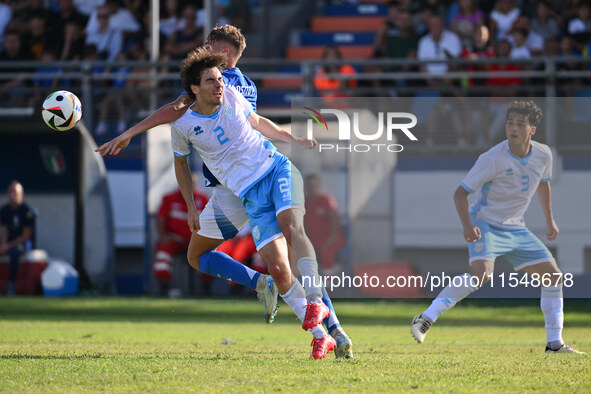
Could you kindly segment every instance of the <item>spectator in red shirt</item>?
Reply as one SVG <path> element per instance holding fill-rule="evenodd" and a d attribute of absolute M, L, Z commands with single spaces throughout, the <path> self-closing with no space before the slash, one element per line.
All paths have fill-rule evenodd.
<path fill-rule="evenodd" d="M 518 91 L 524 80 L 518 76 L 499 77 L 490 77 L 485 84 L 492 89 L 489 107 L 491 119 L 489 128 L 485 138 L 485 143 L 489 144 L 498 142 L 504 133 L 504 125 L 506 121 L 506 107 L 511 97 L 519 97 Z M 521 65 L 510 63 L 501 63 L 499 64 L 493 64 L 489 67 L 489 71 L 494 72 L 517 72 L 522 70 Z M 512 47 L 511 43 L 507 40 L 500 40 L 496 45 L 497 58 L 505 59 L 509 57 Z"/>
<path fill-rule="evenodd" d="M 487 86 L 496 87 L 500 87 L 519 86 L 522 82 L 522 78 L 515 76 L 509 77 L 493 77 L 489 78 L 486 84 Z M 512 49 L 511 43 L 507 40 L 502 40 L 496 44 L 496 52 L 498 58 L 508 58 Z M 520 71 L 521 69 L 520 65 L 509 63 L 504 63 L 500 64 L 492 64 L 489 69 L 489 71 Z M 511 97 L 516 94 L 510 94 L 508 90 L 503 89 L 503 97 Z"/>
<path fill-rule="evenodd" d="M 474 31 L 472 39 L 468 42 L 467 42 L 462 51 L 460 57 L 471 60 L 488 59 L 495 57 L 495 51 L 493 47 L 489 45 L 490 40 L 488 27 L 484 26 L 479 26 Z M 477 86 L 484 85 L 485 81 L 481 79 L 474 79 L 467 78 L 465 82 L 467 86 Z M 467 67 L 468 71 L 484 71 L 488 68 L 482 64 L 469 64 Z M 480 93 L 479 97 L 484 93 Z"/>
<path fill-rule="evenodd" d="M 343 248 L 345 244 L 344 232 L 342 228 L 338 206 L 336 199 L 331 195 L 326 193 L 322 190 L 319 177 L 315 174 L 309 174 L 305 180 L 305 204 L 306 214 L 304 218 L 306 231 L 315 249 L 320 267 L 325 271 L 333 269 L 335 265 L 335 260 L 337 252 Z"/>
<path fill-rule="evenodd" d="M 180 252 L 186 251 L 192 234 L 187 223 L 188 217 L 188 212 L 186 204 L 179 188 L 177 190 L 164 196 L 156 218 L 156 224 L 158 235 L 158 242 L 156 246 L 156 252 L 154 266 L 154 272 L 156 277 L 159 281 L 161 294 L 165 294 L 169 292 L 172 276 L 172 259 L 174 255 Z M 208 200 L 207 196 L 194 188 L 193 193 L 195 205 L 199 212 L 204 208 Z M 203 277 L 202 282 L 209 284 L 211 276 L 206 279 Z M 204 291 L 207 292 L 208 285 L 204 285 Z"/>

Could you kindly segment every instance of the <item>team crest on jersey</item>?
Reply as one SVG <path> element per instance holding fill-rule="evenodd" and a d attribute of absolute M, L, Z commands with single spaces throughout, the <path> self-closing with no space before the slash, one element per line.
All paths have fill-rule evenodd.
<path fill-rule="evenodd" d="M 256 227 L 252 228 L 252 235 L 255 240 L 258 240 L 260 237 L 260 232 L 258 226 L 254 226 Z"/>
<path fill-rule="evenodd" d="M 226 105 L 222 110 L 223 113 L 228 116 L 234 116 L 234 112 L 231 106 L 230 105 Z"/>
<path fill-rule="evenodd" d="M 509 176 L 513 175 L 513 171 L 512 168 L 507 168 L 506 171 L 505 175 L 508 176 Z"/>
<path fill-rule="evenodd" d="M 483 242 L 476 242 L 474 245 L 474 251 L 477 252 L 481 252 L 483 250 L 484 246 Z"/>
<path fill-rule="evenodd" d="M 193 131 L 195 132 L 195 135 L 199 135 L 199 134 L 203 133 L 203 129 L 200 126 L 196 126 Z"/>

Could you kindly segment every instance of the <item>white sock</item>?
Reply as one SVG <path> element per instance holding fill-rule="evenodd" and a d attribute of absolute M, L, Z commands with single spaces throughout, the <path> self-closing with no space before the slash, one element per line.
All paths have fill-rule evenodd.
<path fill-rule="evenodd" d="M 562 283 L 555 286 L 545 287 L 541 287 L 541 297 L 540 304 L 545 320 L 545 326 L 547 338 L 547 342 L 555 345 L 559 343 L 563 345 L 562 333 L 564 317 L 563 312 L 563 302 Z"/>
<path fill-rule="evenodd" d="M 429 307 L 421 315 L 434 323 L 440 315 L 450 309 L 463 299 L 479 288 L 470 284 L 471 275 L 468 272 L 463 275 L 454 277 L 450 285 L 443 289 Z M 454 286 L 454 284 L 460 284 L 460 286 Z M 455 278 L 462 278 L 461 281 Z"/>
<path fill-rule="evenodd" d="M 300 283 L 297 279 L 292 277 L 293 282 L 292 286 L 288 291 L 288 292 L 281 296 L 294 312 L 300 321 L 304 321 L 307 302 L 304 290 Z M 312 334 L 315 338 L 320 338 L 326 336 L 327 334 L 323 326 L 319 325 L 310 330 Z"/>
<path fill-rule="evenodd" d="M 304 257 L 298 260 L 297 265 L 302 277 L 302 284 L 304 285 L 306 297 L 308 303 L 313 302 L 322 303 L 321 299 L 322 295 L 321 286 L 321 279 L 318 272 L 318 266 L 317 261 L 310 257 Z"/>
<path fill-rule="evenodd" d="M 321 338 L 328 335 L 323 325 L 319 325 L 310 330 L 315 339 L 316 338 Z"/>

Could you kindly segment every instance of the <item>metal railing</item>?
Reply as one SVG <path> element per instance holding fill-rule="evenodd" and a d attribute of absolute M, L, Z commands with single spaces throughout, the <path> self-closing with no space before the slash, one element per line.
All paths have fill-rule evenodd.
<path fill-rule="evenodd" d="M 272 91 L 284 91 L 307 97 L 312 97 L 335 92 L 318 92 L 313 84 L 319 67 L 348 64 L 359 70 L 354 74 L 327 73 L 324 77 L 343 81 L 343 87 L 337 94 L 348 96 L 398 96 L 409 97 L 433 94 L 448 97 L 531 96 L 552 98 L 556 97 L 591 96 L 591 58 L 547 58 L 525 60 L 507 59 L 456 59 L 444 61 L 422 61 L 407 59 L 351 59 L 335 61 L 316 60 L 294 61 L 282 59 L 241 59 L 240 68 L 257 84 L 260 98 Z M 135 62 L 76 61 L 72 62 L 0 62 L 0 116 L 20 116 L 37 112 L 45 95 L 57 89 L 70 90 L 79 95 L 83 103 L 85 122 L 92 130 L 105 111 L 103 106 L 111 104 L 110 112 L 117 112 L 118 103 L 127 107 L 125 117 L 129 124 L 134 123 L 161 104 L 177 96 L 182 90 L 179 74 L 179 62 Z M 545 109 L 546 127 L 546 142 L 570 150 L 591 149 L 591 141 L 582 134 L 582 138 L 563 141 L 557 135 L 556 122 L 562 122 L 556 108 L 551 105 Z M 277 116 L 289 117 L 288 102 L 270 106 L 260 106 L 259 111 Z M 449 70 L 441 75 L 431 74 L 423 69 L 428 64 L 446 64 Z M 519 66 L 522 70 L 490 71 L 490 65 L 505 66 L 510 64 Z M 291 80 L 289 84 L 282 88 L 281 81 Z M 278 69 L 296 70 L 278 73 Z"/>

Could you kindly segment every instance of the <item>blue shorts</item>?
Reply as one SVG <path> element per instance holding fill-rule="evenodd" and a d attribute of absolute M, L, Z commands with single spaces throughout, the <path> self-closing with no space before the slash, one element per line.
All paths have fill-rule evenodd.
<path fill-rule="evenodd" d="M 299 170 L 285 157 L 277 162 L 272 170 L 243 195 L 242 200 L 257 250 L 259 250 L 270 242 L 282 236 L 282 233 L 277 220 L 277 215 L 287 209 L 295 208 L 304 210 L 303 180 Z"/>
<path fill-rule="evenodd" d="M 510 229 L 497 227 L 479 219 L 473 219 L 474 225 L 480 228 L 481 234 L 481 239 L 475 242 L 469 244 L 469 258 L 470 265 L 473 261 L 480 260 L 494 260 L 496 257 L 503 256 L 512 264 L 515 270 L 519 270 L 525 267 L 545 262 L 553 262 L 555 261 L 551 253 L 548 249 L 529 229 L 525 228 Z"/>

